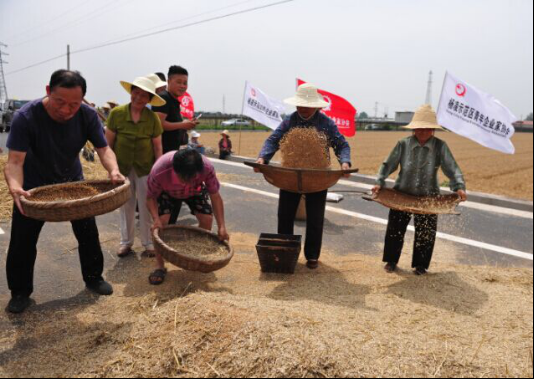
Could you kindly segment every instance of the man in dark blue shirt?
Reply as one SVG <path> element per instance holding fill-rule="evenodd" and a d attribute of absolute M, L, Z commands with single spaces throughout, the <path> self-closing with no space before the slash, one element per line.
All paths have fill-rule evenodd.
<path fill-rule="evenodd" d="M 21 196 L 30 197 L 29 190 L 46 185 L 79 181 L 83 180 L 83 173 L 79 155 L 84 145 L 89 141 L 94 145 L 103 165 L 109 173 L 112 181 L 119 182 L 126 180 L 120 173 L 115 155 L 108 146 L 104 136 L 102 126 L 95 111 L 82 103 L 87 88 L 85 80 L 79 73 L 60 69 L 52 75 L 46 97 L 29 103 L 17 112 L 13 120 L 11 133 L 8 139 L 9 158 L 5 170 L 6 179 L 15 203 L 12 222 L 11 237 L 7 261 L 7 278 L 12 297 L 7 310 L 12 313 L 22 313 L 30 304 L 30 297 L 33 291 L 33 275 L 37 252 L 36 247 L 44 222 L 26 217 L 20 203 Z M 102 278 L 104 262 L 96 221 L 92 218 L 72 222 L 73 231 L 79 243 L 79 252 L 83 277 L 88 289 L 100 295 L 112 295 L 113 288 Z"/>

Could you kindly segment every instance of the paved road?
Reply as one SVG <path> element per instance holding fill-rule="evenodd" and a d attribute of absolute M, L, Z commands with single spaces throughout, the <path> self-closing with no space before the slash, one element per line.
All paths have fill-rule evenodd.
<path fill-rule="evenodd" d="M 521 214 L 517 216 L 462 207 L 462 216 L 447 216 L 440 219 L 441 238 L 437 241 L 436 260 L 461 264 L 532 268 L 533 242 L 533 224 L 532 215 Z M 225 199 L 229 229 L 234 233 L 239 233 L 254 237 L 263 232 L 276 232 L 277 216 L 277 190 L 265 182 L 262 176 L 241 164 L 213 161 L 223 183 L 222 193 Z M 325 227 L 324 249 L 335 254 L 345 255 L 356 253 L 375 256 L 379 265 L 388 210 L 376 204 L 365 202 L 358 196 L 348 196 L 341 204 L 330 204 Z M 34 297 L 39 303 L 55 301 L 75 297 L 83 288 L 81 281 L 75 241 L 68 223 L 46 225 L 41 237 L 36 273 L 36 292 Z M 118 241 L 118 212 L 97 218 L 106 258 L 106 271 L 114 270 L 121 264 L 115 257 Z M 9 224 L 0 224 L 6 234 L 0 236 L 0 262 L 4 265 L 9 238 Z M 9 296 L 4 269 L 0 267 L 0 309 Z M 194 221 L 184 210 L 181 222 L 192 225 Z M 334 190 L 354 190 L 353 184 L 338 185 Z M 408 267 L 411 246 L 407 246 L 404 265 Z M 297 234 L 304 234 L 304 224 L 298 224 Z M 5 140 L 5 135 L 0 135 L 0 143 Z M 522 258 L 512 255 L 520 252 Z"/>
<path fill-rule="evenodd" d="M 531 266 L 533 250 L 533 217 L 521 212 L 521 217 L 497 213 L 491 211 L 460 207 L 463 216 L 443 216 L 440 220 L 439 231 L 445 235 L 447 240 L 469 240 L 464 243 L 457 243 L 457 247 L 466 251 L 465 255 L 458 260 L 472 264 L 494 264 L 514 266 Z M 345 250 L 352 250 L 355 243 L 360 245 L 379 244 L 384 240 L 384 223 L 388 215 L 388 210 L 376 204 L 365 201 L 359 196 L 349 195 L 339 204 L 330 204 L 332 211 L 328 212 L 328 220 L 342 220 L 342 224 L 348 225 L 343 233 L 339 231 L 340 238 L 331 242 Z M 278 191 L 263 180 L 261 175 L 255 174 L 248 168 L 239 164 L 222 162 L 213 160 L 223 182 L 228 178 L 230 183 L 239 183 L 243 189 L 235 189 L 235 186 L 225 188 L 231 195 L 248 199 L 257 199 L 259 205 L 251 208 L 250 222 L 245 223 L 258 230 L 275 228 L 276 222 L 266 225 L 264 215 L 276 215 L 276 199 L 268 197 L 268 193 L 275 197 Z M 527 260 L 494 251 L 495 250 L 512 250 L 526 254 Z M 354 184 L 338 185 L 331 192 L 355 190 Z M 266 202 L 270 203 L 267 209 L 259 213 L 257 208 Z M 490 245 L 494 250 L 481 249 L 478 243 Z M 262 214 L 261 218 L 253 217 L 253 213 Z M 362 241 L 361 235 L 366 235 L 366 240 Z M 339 213 L 348 213 L 348 216 Z"/>

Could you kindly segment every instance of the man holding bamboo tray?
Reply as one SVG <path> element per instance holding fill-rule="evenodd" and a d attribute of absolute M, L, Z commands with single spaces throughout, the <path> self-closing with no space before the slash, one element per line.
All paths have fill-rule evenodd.
<path fill-rule="evenodd" d="M 33 281 L 34 267 L 37 255 L 37 244 L 44 222 L 26 217 L 21 205 L 21 197 L 30 198 L 29 190 L 46 185 L 83 181 L 83 172 L 78 154 L 89 140 L 94 146 L 113 183 L 124 182 L 125 178 L 120 173 L 115 154 L 108 146 L 103 132 L 103 128 L 95 110 L 82 102 L 87 90 L 86 81 L 78 72 L 59 70 L 52 75 L 46 97 L 29 103 L 16 113 L 12 126 L 12 130 L 8 140 L 9 156 L 5 171 L 6 179 L 15 204 L 13 214 L 10 243 L 7 260 L 7 279 L 12 298 L 8 306 L 8 312 L 17 314 L 25 311 L 31 305 L 30 296 L 33 292 Z M 88 289 L 100 295 L 111 295 L 113 291 L 112 286 L 103 280 L 104 261 L 95 218 L 72 222 L 72 227 L 79 244 L 79 252 L 83 278 Z"/>
<path fill-rule="evenodd" d="M 287 100 L 287 104 L 297 107 L 297 112 L 288 117 L 266 141 L 261 152 L 257 164 L 268 164 L 274 156 L 278 150 L 282 150 L 282 166 L 290 168 L 305 169 L 326 169 L 330 167 L 330 146 L 334 149 L 343 170 L 349 170 L 351 166 L 351 148 L 333 120 L 324 115 L 320 110 L 330 106 L 319 93 L 316 87 L 310 84 L 303 84 L 298 89 L 296 96 Z M 308 269 L 318 269 L 322 245 L 327 196 L 328 190 L 322 192 L 306 194 L 307 225 L 306 234 L 305 253 Z M 298 207 L 302 197 L 302 193 L 293 193 L 281 189 L 278 214 L 278 234 L 294 235 L 294 224 Z"/>

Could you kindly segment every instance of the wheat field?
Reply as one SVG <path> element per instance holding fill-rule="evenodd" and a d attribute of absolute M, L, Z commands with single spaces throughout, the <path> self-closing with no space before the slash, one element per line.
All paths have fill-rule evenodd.
<path fill-rule="evenodd" d="M 444 139 L 448 143 L 465 175 L 469 190 L 533 201 L 533 134 L 518 134 L 514 137 L 513 142 L 517 150 L 516 155 L 507 155 L 483 147 L 467 139 L 451 133 L 439 133 L 438 138 Z M 359 132 L 356 137 L 348 139 L 352 149 L 353 164 L 365 175 L 376 175 L 382 162 L 389 154 L 398 140 L 410 135 L 409 132 Z M 257 157 L 263 143 L 270 134 L 265 132 L 243 132 L 240 139 L 238 132 L 233 135 L 234 152 L 239 155 L 250 157 Z M 202 133 L 201 141 L 208 147 L 217 148 L 220 137 L 218 133 Z M 444 184 L 447 178 L 443 176 L 441 180 Z"/>

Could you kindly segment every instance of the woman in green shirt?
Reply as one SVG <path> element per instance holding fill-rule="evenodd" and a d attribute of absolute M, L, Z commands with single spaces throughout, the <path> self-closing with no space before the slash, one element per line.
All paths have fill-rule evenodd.
<path fill-rule="evenodd" d="M 437 196 L 441 193 L 438 176 L 440 167 L 450 180 L 452 190 L 458 193 L 462 201 L 467 201 L 466 187 L 464 177 L 447 144 L 443 141 L 435 137 L 435 131 L 444 129 L 438 125 L 436 114 L 428 104 L 420 108 L 416 113 L 412 123 L 405 128 L 414 131 L 413 136 L 400 141 L 380 169 L 377 184 L 373 189 L 373 193 L 379 193 L 386 183 L 386 179 L 400 167 L 401 169 L 394 188 L 400 192 L 415 196 Z M 431 262 L 437 233 L 438 221 L 438 215 L 415 215 L 415 225 L 416 231 L 412 266 L 418 276 L 426 274 Z M 384 252 L 385 270 L 390 273 L 396 270 L 403 249 L 405 235 L 412 217 L 410 213 L 391 210 L 390 213 Z"/>
<path fill-rule="evenodd" d="M 121 82 L 122 87 L 132 96 L 129 104 L 117 107 L 111 111 L 108 121 L 106 135 L 109 145 L 115 152 L 121 173 L 130 180 L 132 196 L 128 202 L 121 209 L 121 243 L 118 256 L 123 258 L 133 253 L 135 233 L 135 217 L 136 205 L 139 209 L 141 236 L 141 241 L 145 249 L 144 255 L 151 257 L 155 255 L 151 234 L 152 219 L 146 205 L 148 176 L 154 164 L 163 155 L 162 142 L 163 130 L 160 119 L 154 112 L 147 108 L 147 105 L 160 106 L 164 105 L 165 101 L 157 95 L 153 81 L 144 77 L 136 78 L 133 83 Z"/>

